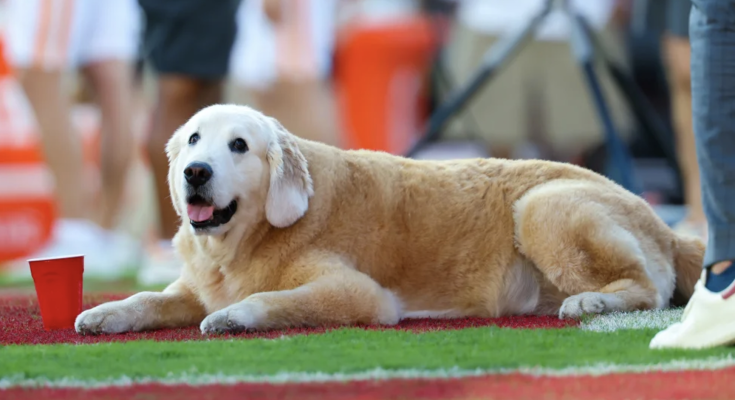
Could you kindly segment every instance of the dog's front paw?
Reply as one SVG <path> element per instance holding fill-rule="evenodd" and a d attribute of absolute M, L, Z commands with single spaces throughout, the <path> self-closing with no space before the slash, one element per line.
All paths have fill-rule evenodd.
<path fill-rule="evenodd" d="M 585 314 L 601 314 L 607 311 L 606 294 L 593 292 L 585 292 L 572 296 L 571 296 L 564 300 L 560 309 L 559 316 L 561 319 L 570 318 L 578 318 Z"/>
<path fill-rule="evenodd" d="M 231 332 L 233 333 L 254 330 L 262 328 L 265 314 L 264 305 L 260 302 L 247 299 L 240 302 L 213 313 L 206 317 L 202 322 L 200 326 L 202 334 L 223 333 Z"/>
<path fill-rule="evenodd" d="M 110 334 L 127 332 L 134 330 L 135 322 L 135 313 L 131 312 L 122 302 L 106 303 L 85 311 L 78 315 L 75 321 L 75 331 L 83 335 L 90 334 Z"/>

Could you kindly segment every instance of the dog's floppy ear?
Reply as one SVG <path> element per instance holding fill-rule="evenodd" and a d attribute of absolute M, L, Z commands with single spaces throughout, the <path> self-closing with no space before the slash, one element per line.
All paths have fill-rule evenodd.
<path fill-rule="evenodd" d="M 309 197 L 313 196 L 313 186 L 306 159 L 299 149 L 291 134 L 275 119 L 269 118 L 273 134 L 268 145 L 267 158 L 270 169 L 270 181 L 265 210 L 267 219 L 273 226 L 281 228 L 290 226 L 303 216 L 308 208 Z"/>
<path fill-rule="evenodd" d="M 179 216 L 181 216 L 183 211 L 179 209 L 180 203 L 177 192 L 175 189 L 175 183 L 174 176 L 175 170 L 174 165 L 178 157 L 182 147 L 181 140 L 175 132 L 167 143 L 166 148 L 165 148 L 169 163 L 169 169 L 167 177 L 170 195 L 174 209 Z"/>

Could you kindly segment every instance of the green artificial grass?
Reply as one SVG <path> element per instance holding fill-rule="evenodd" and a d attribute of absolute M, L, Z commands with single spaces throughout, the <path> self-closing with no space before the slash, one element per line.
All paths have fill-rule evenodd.
<path fill-rule="evenodd" d="M 490 327 L 416 334 L 402 331 L 374 331 L 350 328 L 336 330 L 324 334 L 297 336 L 272 340 L 267 339 L 183 342 L 156 342 L 148 341 L 86 345 L 42 345 L 28 346 L 14 345 L 0 348 L 0 378 L 57 380 L 64 378 L 86 381 L 105 380 L 125 377 L 135 379 L 157 379 L 188 374 L 221 374 L 226 376 L 269 375 L 281 372 L 355 373 L 380 368 L 387 370 L 410 369 L 432 370 L 452 368 L 493 370 L 532 367 L 558 368 L 590 366 L 602 364 L 649 365 L 668 361 L 733 356 L 735 349 L 721 348 L 696 351 L 670 350 L 649 350 L 648 345 L 656 330 L 630 330 L 607 333 L 586 332 L 576 328 L 525 330 Z"/>
<path fill-rule="evenodd" d="M 137 282 L 137 277 L 135 273 L 128 273 L 114 279 L 107 279 L 91 277 L 84 278 L 83 284 L 85 293 L 103 293 L 136 292 L 145 290 L 152 291 L 161 291 L 168 285 L 142 285 Z M 0 292 L 4 289 L 23 290 L 34 290 L 34 283 L 32 279 L 11 279 L 0 274 Z"/>

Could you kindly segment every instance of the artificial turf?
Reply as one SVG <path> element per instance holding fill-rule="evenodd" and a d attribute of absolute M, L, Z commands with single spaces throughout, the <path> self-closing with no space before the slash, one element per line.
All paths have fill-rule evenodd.
<path fill-rule="evenodd" d="M 144 341 L 87 345 L 11 345 L 0 348 L 0 376 L 14 381 L 39 379 L 52 380 L 66 379 L 92 381 L 122 379 L 159 379 L 203 375 L 238 376 L 264 376 L 285 372 L 354 373 L 377 369 L 388 370 L 438 370 L 450 368 L 493 370 L 540 367 L 553 369 L 571 367 L 618 364 L 631 365 L 647 365 L 677 360 L 733 357 L 735 349 L 721 348 L 697 351 L 669 350 L 648 350 L 648 344 L 656 330 L 629 330 L 605 333 L 585 331 L 575 328 L 523 330 L 493 327 L 418 333 L 402 331 L 375 331 L 351 328 L 340 329 L 317 335 L 295 336 L 276 339 L 224 340 L 185 342 L 166 342 Z"/>

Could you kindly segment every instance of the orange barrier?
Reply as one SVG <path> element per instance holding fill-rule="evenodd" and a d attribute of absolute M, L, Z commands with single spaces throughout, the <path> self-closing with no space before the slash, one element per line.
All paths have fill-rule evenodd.
<path fill-rule="evenodd" d="M 335 75 L 344 147 L 349 148 L 359 148 L 384 151 L 396 154 L 405 152 L 416 139 L 415 135 L 423 127 L 427 114 L 427 99 L 423 94 L 436 44 L 430 21 L 424 16 L 407 16 L 379 22 L 371 21 L 358 21 L 341 31 L 335 50 Z"/>

